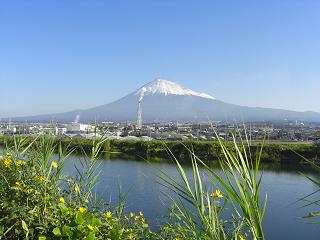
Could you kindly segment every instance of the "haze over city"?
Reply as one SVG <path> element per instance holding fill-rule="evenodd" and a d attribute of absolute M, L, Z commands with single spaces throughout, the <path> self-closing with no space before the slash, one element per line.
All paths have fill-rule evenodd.
<path fill-rule="evenodd" d="M 1 101 L 0 118 L 61 112 L 92 107 L 108 103 L 118 99 L 158 77 L 169 79 L 195 91 L 204 92 L 226 102 L 248 106 L 270 107 L 301 111 L 310 110 L 320 112 L 318 97 L 320 71 L 318 57 L 320 53 L 319 41 L 320 1 L 268 1 L 264 3 L 252 1 L 245 3 L 238 1 L 219 2 L 215 1 L 166 1 L 89 1 L 1 1 L 0 6 L 0 65 Z"/>

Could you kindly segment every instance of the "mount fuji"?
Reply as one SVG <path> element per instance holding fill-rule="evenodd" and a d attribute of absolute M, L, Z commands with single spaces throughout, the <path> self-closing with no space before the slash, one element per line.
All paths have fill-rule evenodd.
<path fill-rule="evenodd" d="M 142 113 L 142 118 L 144 122 L 162 121 L 192 121 L 196 122 L 203 121 L 214 121 L 218 120 L 227 121 L 280 121 L 287 120 L 310 121 L 320 122 L 320 113 L 314 112 L 301 112 L 277 109 L 241 106 L 224 102 L 217 99 L 209 94 L 197 92 L 183 87 L 176 83 L 165 79 L 157 79 L 145 85 L 128 95 L 120 99 L 110 103 L 93 108 L 62 113 L 42 115 L 26 117 L 19 117 L 11 118 L 11 121 L 54 122 L 70 122 L 78 117 L 81 122 L 104 121 L 136 121 L 138 105 L 140 101 Z"/>

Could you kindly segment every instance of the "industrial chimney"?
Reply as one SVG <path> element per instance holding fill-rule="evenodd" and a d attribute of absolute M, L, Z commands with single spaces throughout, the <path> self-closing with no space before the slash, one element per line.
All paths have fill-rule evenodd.
<path fill-rule="evenodd" d="M 138 101 L 137 119 L 137 124 L 136 128 L 140 130 L 142 127 L 142 111 L 141 102 L 144 96 L 144 94 L 146 90 L 145 88 L 142 88 Z"/>
<path fill-rule="evenodd" d="M 137 118 L 137 126 L 136 128 L 140 130 L 142 127 L 142 111 L 141 104 L 141 100 L 139 99 L 138 103 Z"/>

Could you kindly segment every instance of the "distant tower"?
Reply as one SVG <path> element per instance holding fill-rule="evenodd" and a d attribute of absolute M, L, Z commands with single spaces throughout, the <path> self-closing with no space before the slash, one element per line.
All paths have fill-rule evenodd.
<path fill-rule="evenodd" d="M 142 111 L 141 104 L 141 100 L 139 99 L 138 103 L 137 118 L 137 129 L 141 129 L 142 127 Z"/>
<path fill-rule="evenodd" d="M 140 95 L 138 99 L 138 103 L 137 118 L 137 124 L 136 128 L 139 129 L 143 128 L 142 127 L 142 111 L 141 102 L 144 96 L 144 94 L 146 91 L 147 90 L 143 87 L 141 90 Z"/>

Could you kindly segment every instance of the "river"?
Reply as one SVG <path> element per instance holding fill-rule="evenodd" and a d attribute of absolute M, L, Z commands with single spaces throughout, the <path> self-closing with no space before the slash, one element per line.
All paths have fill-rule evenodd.
<path fill-rule="evenodd" d="M 299 165 L 282 165 L 268 164 L 262 166 L 263 171 L 262 196 L 267 192 L 268 197 L 266 214 L 263 223 L 266 239 L 319 239 L 320 233 L 320 225 L 308 224 L 301 217 L 305 215 L 310 211 L 317 211 L 316 207 L 300 208 L 301 204 L 294 203 L 296 200 L 316 190 L 318 188 L 303 176 L 300 171 L 308 174 L 313 175 L 312 171 L 306 167 Z M 126 159 L 117 158 L 109 160 L 103 159 L 99 161 L 99 169 L 101 172 L 97 184 L 96 191 L 100 197 L 109 202 L 116 203 L 120 184 L 122 188 L 122 192 L 126 194 L 126 212 L 135 211 L 133 212 L 143 211 L 151 226 L 155 228 L 161 217 L 166 215 L 168 206 L 168 202 L 166 197 L 160 192 L 165 189 L 158 182 L 159 180 L 158 175 L 160 170 L 178 179 L 178 175 L 175 165 L 170 162 L 154 162 L 148 163 L 142 160 Z M 66 164 L 65 171 L 70 175 L 74 175 L 74 164 L 79 162 L 79 156 L 72 156 Z M 188 172 L 191 172 L 191 166 L 184 165 Z M 219 168 L 215 167 L 216 172 L 220 172 Z"/>

